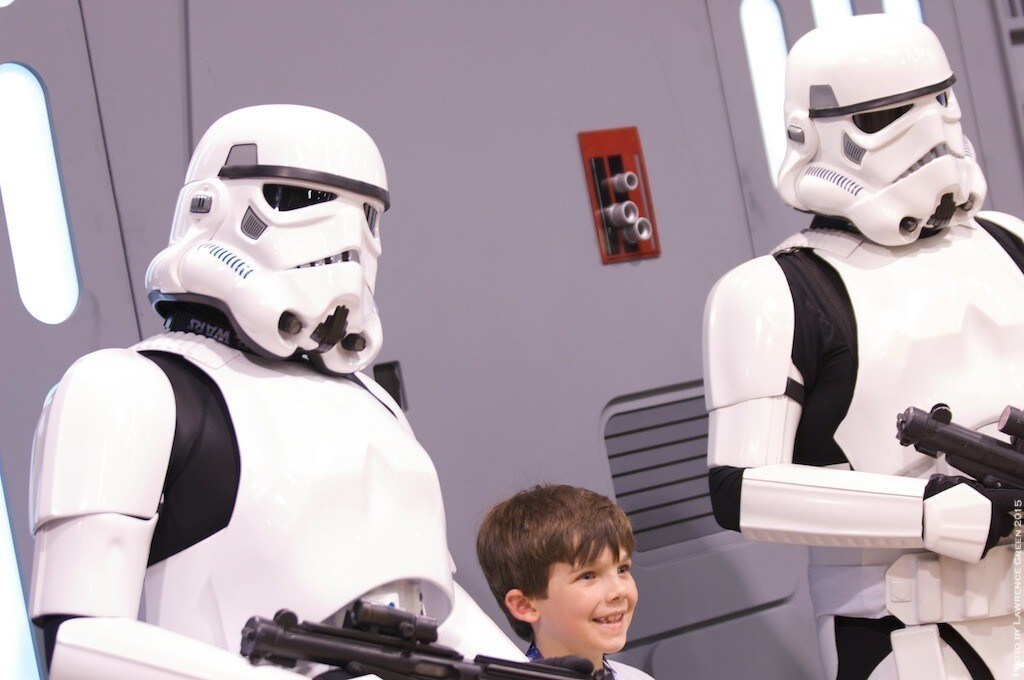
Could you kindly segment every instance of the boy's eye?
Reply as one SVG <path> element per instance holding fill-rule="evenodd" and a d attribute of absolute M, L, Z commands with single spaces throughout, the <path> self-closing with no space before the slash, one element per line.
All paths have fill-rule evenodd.
<path fill-rule="evenodd" d="M 596 578 L 596 574 L 591 571 L 587 571 L 589 572 L 584 572 L 580 574 L 577 578 L 577 580 L 592 580 Z"/>
<path fill-rule="evenodd" d="M 619 566 L 618 571 L 619 574 L 625 574 L 630 572 L 631 570 L 631 564 L 624 564 Z"/>

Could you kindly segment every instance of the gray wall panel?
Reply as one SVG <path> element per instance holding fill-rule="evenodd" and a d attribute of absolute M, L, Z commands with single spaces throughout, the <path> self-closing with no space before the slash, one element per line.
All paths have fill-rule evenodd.
<path fill-rule="evenodd" d="M 472 541 L 485 508 L 518 488 L 541 481 L 564 481 L 611 493 L 610 475 L 598 420 L 605 405 L 619 395 L 697 378 L 701 375 L 700 330 L 705 293 L 723 272 L 751 256 L 705 9 L 697 4 L 607 2 L 429 3 L 289 3 L 192 3 L 189 18 L 194 115 L 197 133 L 223 112 L 248 104 L 282 101 L 312 104 L 340 112 L 365 127 L 378 142 L 388 166 L 395 207 L 383 219 L 384 252 L 378 292 L 386 339 L 382 360 L 401 359 L 413 426 L 437 464 L 449 511 L 449 535 L 461 582 L 496 619 L 502 619 L 476 564 Z M 577 131 L 637 124 L 646 155 L 664 255 L 638 264 L 602 266 L 598 258 L 576 135 Z"/>
<path fill-rule="evenodd" d="M 641 608 L 646 616 L 636 618 L 630 631 L 631 645 L 641 645 L 667 636 L 662 623 L 671 620 L 677 629 L 685 630 L 708 621 L 742 615 L 770 604 L 794 599 L 799 607 L 803 601 L 804 576 L 807 551 L 790 546 L 752 543 L 731 532 L 723 532 L 635 556 L 634 570 L 645 586 L 640 592 Z M 813 625 L 808 617 L 806 625 L 792 628 L 790 645 L 795 647 L 810 638 Z"/>
<path fill-rule="evenodd" d="M 188 135 L 188 112 L 185 21 L 184 3 L 167 0 L 127 3 L 120 0 L 83 0 L 82 7 L 93 66 L 119 217 L 130 264 L 129 276 L 143 337 L 159 331 L 163 322 L 153 311 L 145 295 L 144 276 L 149 261 L 167 242 L 173 210 L 192 148 Z"/>
<path fill-rule="evenodd" d="M 790 641 L 793 630 L 804 625 L 804 613 L 796 607 L 789 605 L 757 613 L 749 618 L 713 625 L 689 635 L 662 642 L 652 652 L 653 673 L 661 673 L 660 677 L 672 677 L 674 670 L 685 668 L 689 677 L 702 678 L 758 678 L 764 680 L 786 680 L 799 677 L 817 677 L 822 673 L 819 663 L 791 646 Z M 736 640 L 743 640 L 744 654 L 736 654 Z"/>
<path fill-rule="evenodd" d="M 45 395 L 74 360 L 89 351 L 108 346 L 123 346 L 139 340 L 128 284 L 123 250 L 112 194 L 80 10 L 76 3 L 41 0 L 16 3 L 0 10 L 0 63 L 15 61 L 27 65 L 38 74 L 47 95 L 81 289 L 79 304 L 69 319 L 55 326 L 39 322 L 26 311 L 17 292 L 6 222 L 0 217 L 0 312 L 5 318 L 0 327 L 0 372 L 3 376 L 0 428 L 0 465 L 24 583 L 28 587 L 32 548 L 28 514 L 30 450 L 33 431 Z"/>
<path fill-rule="evenodd" d="M 1000 49 L 1009 43 L 1009 35 L 1003 35 L 996 17 L 997 12 L 1008 12 L 1009 4 L 1004 0 L 992 0 L 988 3 L 951 3 L 960 36 L 966 71 L 970 79 L 975 123 L 978 128 L 978 137 L 975 143 L 981 165 L 985 171 L 989 189 L 985 207 L 1020 215 L 1024 214 L 1024 166 L 1022 154 L 1024 147 L 1017 122 L 1020 114 L 1016 109 L 1012 73 Z M 930 2 L 925 8 L 930 12 Z M 1024 49 L 1018 46 L 1010 49 Z M 1024 76 L 1022 71 L 1016 77 Z"/>
<path fill-rule="evenodd" d="M 778 198 L 766 160 L 753 86 L 747 59 L 739 13 L 741 0 L 707 2 L 728 110 L 728 117 L 733 141 L 736 165 L 738 169 L 754 254 L 762 255 L 791 234 L 805 227 L 810 221 L 806 215 L 795 211 Z M 814 26 L 809 3 L 798 0 L 784 0 L 777 2 L 789 46 Z"/>

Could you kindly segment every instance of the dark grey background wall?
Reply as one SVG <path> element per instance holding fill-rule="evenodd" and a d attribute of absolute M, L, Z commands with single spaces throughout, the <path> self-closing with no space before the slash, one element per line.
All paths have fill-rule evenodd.
<path fill-rule="evenodd" d="M 3 375 L 0 462 L 24 583 L 31 559 L 27 497 L 31 432 L 43 397 L 75 357 L 100 347 L 128 345 L 160 329 L 141 284 L 149 259 L 165 244 L 175 200 L 192 146 L 210 123 L 233 108 L 262 103 L 301 103 L 335 111 L 364 127 L 379 144 L 387 164 L 394 206 L 382 219 L 384 249 L 377 295 L 387 338 L 380 361 L 401 361 L 413 427 L 437 465 L 448 508 L 449 539 L 461 583 L 504 626 L 476 563 L 472 541 L 486 508 L 519 488 L 543 481 L 566 482 L 614 494 L 603 428 L 613 414 L 701 393 L 700 329 L 704 298 L 718 276 L 805 225 L 808 218 L 784 207 L 775 195 L 765 162 L 739 20 L 740 0 L 547 0 L 489 1 L 165 0 L 140 4 L 110 0 L 20 0 L 0 11 L 0 62 L 19 61 L 36 69 L 48 92 L 83 294 L 74 316 L 59 326 L 42 325 L 24 311 L 16 291 L 6 230 L 0 231 L 0 301 Z M 813 678 L 820 674 L 803 573 L 805 554 L 790 547 L 750 544 L 730 533 L 718 532 L 637 554 L 641 602 L 626 658 L 661 677 Z M 924 0 L 924 17 L 945 43 L 956 73 L 968 131 L 989 174 L 989 207 L 1023 215 L 1019 88 L 1008 74 L 1018 72 L 1008 31 L 1018 26 L 1007 2 Z M 637 125 L 643 144 L 664 254 L 656 260 L 601 266 L 576 136 L 579 131 Z M 779 1 L 789 44 L 814 25 L 807 0 Z M 859 0 L 856 11 L 880 11 L 881 1 Z"/>

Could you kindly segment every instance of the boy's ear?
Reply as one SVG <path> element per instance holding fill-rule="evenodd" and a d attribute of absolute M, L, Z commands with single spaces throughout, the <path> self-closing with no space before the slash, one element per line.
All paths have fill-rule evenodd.
<path fill-rule="evenodd" d="M 535 606 L 532 599 L 528 597 L 519 589 L 512 589 L 506 595 L 504 599 L 504 603 L 507 610 L 515 619 L 528 623 L 535 623 L 539 618 L 539 612 Z"/>

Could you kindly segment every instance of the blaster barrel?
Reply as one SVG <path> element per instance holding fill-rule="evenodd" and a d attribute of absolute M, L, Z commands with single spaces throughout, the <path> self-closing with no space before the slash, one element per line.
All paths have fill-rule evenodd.
<path fill-rule="evenodd" d="M 940 452 L 945 454 L 947 461 L 956 468 L 982 481 L 987 473 L 1016 485 L 1024 484 L 1024 457 L 1008 444 L 995 438 L 950 422 L 946 423 L 920 408 L 911 407 L 897 416 L 897 438 L 902 446 L 913 446 L 920 452 L 936 458 Z"/>
<path fill-rule="evenodd" d="M 283 609 L 272 620 L 256 616 L 250 618 L 242 631 L 241 654 L 254 663 L 265 661 L 292 668 L 298 661 L 309 661 L 339 668 L 356 675 L 375 673 L 384 678 L 407 678 L 413 680 L 586 680 L 590 675 L 569 669 L 478 656 L 472 661 L 467 661 L 453 649 L 407 639 L 402 632 L 370 632 L 352 628 L 348 622 L 343 628 L 308 622 L 300 623 L 292 612 Z M 360 613 L 381 622 L 396 623 L 385 612 L 369 607 Z"/>

